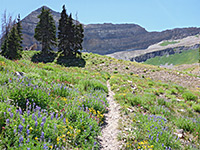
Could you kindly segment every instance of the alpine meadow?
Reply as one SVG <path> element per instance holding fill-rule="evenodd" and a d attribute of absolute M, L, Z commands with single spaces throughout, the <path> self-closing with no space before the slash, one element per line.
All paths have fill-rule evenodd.
<path fill-rule="evenodd" d="M 64 4 L 60 13 L 55 12 L 46 6 L 41 7 L 22 20 L 19 13 L 16 19 L 4 12 L 2 19 L 0 62 L 0 150 L 7 150 L 114 150 L 200 150 L 200 43 L 200 28 L 193 27 L 168 30 L 160 32 L 149 32 L 135 24 L 94 24 L 86 25 L 78 21 L 78 16 L 74 20 L 73 13 L 69 13 Z"/>

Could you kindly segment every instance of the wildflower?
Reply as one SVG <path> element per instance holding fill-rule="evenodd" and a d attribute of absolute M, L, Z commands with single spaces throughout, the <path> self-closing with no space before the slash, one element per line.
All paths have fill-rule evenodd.
<path fill-rule="evenodd" d="M 35 116 L 35 122 L 37 120 L 37 116 Z"/>
<path fill-rule="evenodd" d="M 48 150 L 48 146 L 45 144 L 44 143 L 43 149 Z"/>
<path fill-rule="evenodd" d="M 9 113 L 11 110 L 11 108 L 9 108 L 8 111 Z"/>
<path fill-rule="evenodd" d="M 56 120 L 58 117 L 58 112 L 56 115 Z"/>
<path fill-rule="evenodd" d="M 44 132 L 41 132 L 41 139 L 44 139 Z"/>
<path fill-rule="evenodd" d="M 51 120 L 53 120 L 54 114 L 52 112 L 51 116 Z"/>
<path fill-rule="evenodd" d="M 153 136 L 152 135 L 151 140 L 153 140 Z"/>
<path fill-rule="evenodd" d="M 6 123 L 9 124 L 9 119 L 6 119 Z"/>
<path fill-rule="evenodd" d="M 19 139 L 19 142 L 22 143 L 23 141 L 23 137 L 22 135 Z"/>
<path fill-rule="evenodd" d="M 42 128 L 44 126 L 44 122 L 42 122 L 41 124 Z"/>
<path fill-rule="evenodd" d="M 31 148 L 27 148 L 27 150 L 31 150 Z"/>
<path fill-rule="evenodd" d="M 43 121 L 45 124 L 46 120 L 46 117 L 43 117 L 42 119 L 42 123 Z"/>
<path fill-rule="evenodd" d="M 157 137 L 156 141 L 158 142 L 159 139 Z"/>
<path fill-rule="evenodd" d="M 16 129 L 14 129 L 14 133 L 16 133 Z"/>
<path fill-rule="evenodd" d="M 30 132 L 30 130 L 27 129 L 26 133 L 27 133 L 28 136 Z"/>
<path fill-rule="evenodd" d="M 96 145 L 97 144 L 95 140 L 94 145 Z"/>
<path fill-rule="evenodd" d="M 50 149 L 54 148 L 52 147 L 54 146 L 49 146 Z"/>
<path fill-rule="evenodd" d="M 22 132 L 23 128 L 23 126 L 21 124 L 17 127 L 19 128 L 19 132 Z"/>
<path fill-rule="evenodd" d="M 32 120 L 34 120 L 35 116 L 34 112 L 32 115 Z"/>
<path fill-rule="evenodd" d="M 38 140 L 37 136 L 36 138 L 35 136 L 35 140 Z"/>
<path fill-rule="evenodd" d="M 13 118 L 13 113 L 10 113 L 10 117 Z"/>
<path fill-rule="evenodd" d="M 29 137 L 26 142 L 27 143 L 31 142 L 30 141 Z"/>
<path fill-rule="evenodd" d="M 23 123 L 26 121 L 24 120 L 26 119 L 22 118 Z"/>

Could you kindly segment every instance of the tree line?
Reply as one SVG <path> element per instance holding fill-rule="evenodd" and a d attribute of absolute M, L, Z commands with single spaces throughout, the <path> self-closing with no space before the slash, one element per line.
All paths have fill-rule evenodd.
<path fill-rule="evenodd" d="M 58 31 L 58 37 L 56 37 L 56 27 L 55 22 L 51 13 L 49 9 L 44 9 L 46 8 L 42 7 L 40 15 L 38 15 L 39 21 L 36 26 L 35 31 L 34 38 L 41 43 L 42 47 L 41 53 L 47 55 L 55 48 L 58 47 L 58 51 L 62 53 L 65 56 L 74 57 L 83 49 L 82 44 L 84 36 L 83 31 L 84 33 L 84 30 L 82 24 L 78 23 L 78 20 L 74 21 L 72 17 L 72 14 L 68 15 L 65 8 L 65 5 L 63 5 L 63 9 L 61 13 L 61 16 L 59 20 Z M 16 21 L 4 21 L 4 25 L 2 25 L 2 29 L 5 29 L 2 31 L 1 44 L 1 55 L 9 59 L 20 59 L 22 56 L 23 47 L 22 46 L 22 27 L 20 17 L 20 15 L 18 15 L 17 22 L 16 24 Z M 6 20 L 5 14 L 4 16 L 4 20 Z"/>

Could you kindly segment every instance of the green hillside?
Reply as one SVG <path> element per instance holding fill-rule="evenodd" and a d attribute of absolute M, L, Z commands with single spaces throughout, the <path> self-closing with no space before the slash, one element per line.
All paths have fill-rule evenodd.
<path fill-rule="evenodd" d="M 173 71 L 154 66 L 139 64 L 134 62 L 119 60 L 110 57 L 89 53 L 83 53 L 81 58 L 72 58 L 58 57 L 56 53 L 49 56 L 40 56 L 38 52 L 32 51 L 23 53 L 23 59 L 14 61 L 8 60 L 1 56 L 0 57 L 0 149 L 30 150 L 49 149 L 100 149 L 101 146 L 98 137 L 100 134 L 102 127 L 106 126 L 105 115 L 108 111 L 110 106 L 107 99 L 108 89 L 106 82 L 109 81 L 111 86 L 111 90 L 115 93 L 114 100 L 121 105 L 120 113 L 122 117 L 119 123 L 119 130 L 121 131 L 117 137 L 121 144 L 121 148 L 126 150 L 135 149 L 153 149 L 157 150 L 166 149 L 200 149 L 200 119 L 199 115 L 200 111 L 200 94 L 198 86 L 198 80 L 194 80 L 194 85 L 190 82 L 181 82 L 186 76 L 188 81 L 190 81 L 190 76 L 184 74 L 184 78 Z M 169 73 L 165 81 L 162 75 Z M 184 87 L 174 83 L 183 83 Z M 24 75 L 18 75 L 19 72 Z M 171 78 L 175 76 L 179 78 Z"/>
<path fill-rule="evenodd" d="M 143 63 L 146 63 L 144 64 L 158 65 L 156 66 L 167 64 L 165 63 L 176 65 L 184 64 L 188 64 L 197 63 L 198 61 L 199 56 L 198 51 L 198 49 L 193 49 L 195 50 L 191 50 L 185 51 L 179 54 L 177 54 L 166 56 L 167 55 L 163 56 L 159 57 L 159 56 L 149 59 Z"/>

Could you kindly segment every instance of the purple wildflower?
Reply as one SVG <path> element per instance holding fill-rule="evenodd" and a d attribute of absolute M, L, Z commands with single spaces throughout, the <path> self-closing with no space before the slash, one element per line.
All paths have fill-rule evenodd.
<path fill-rule="evenodd" d="M 56 120 L 58 117 L 58 112 L 56 115 Z"/>
<path fill-rule="evenodd" d="M 32 120 L 34 120 L 35 116 L 34 112 L 32 115 Z"/>
<path fill-rule="evenodd" d="M 51 116 L 51 120 L 53 120 L 54 114 L 52 112 Z"/>
<path fill-rule="evenodd" d="M 158 142 L 159 139 L 157 137 L 156 141 Z"/>
<path fill-rule="evenodd" d="M 22 132 L 23 128 L 23 126 L 21 124 L 17 127 L 19 128 L 19 132 Z"/>
<path fill-rule="evenodd" d="M 35 116 L 35 121 L 37 121 L 37 116 Z"/>
<path fill-rule="evenodd" d="M 19 143 L 22 143 L 23 141 L 23 137 L 22 135 L 19 139 Z"/>
<path fill-rule="evenodd" d="M 153 136 L 151 136 L 151 140 L 153 140 Z"/>
<path fill-rule="evenodd" d="M 22 118 L 23 124 L 25 122 L 25 118 Z"/>
<path fill-rule="evenodd" d="M 8 108 L 8 112 L 12 111 L 11 110 L 11 108 Z"/>
<path fill-rule="evenodd" d="M 43 121 L 45 124 L 46 120 L 46 118 L 45 115 L 42 119 L 42 123 Z"/>
<path fill-rule="evenodd" d="M 44 150 L 48 150 L 48 147 L 45 143 L 43 147 Z"/>
<path fill-rule="evenodd" d="M 164 144 L 162 144 L 162 147 L 164 147 Z"/>
<path fill-rule="evenodd" d="M 16 133 L 16 129 L 14 129 L 14 133 Z"/>
<path fill-rule="evenodd" d="M 97 144 L 95 140 L 94 145 L 96 145 Z"/>
<path fill-rule="evenodd" d="M 44 132 L 41 132 L 41 139 L 44 139 Z"/>
<path fill-rule="evenodd" d="M 27 134 L 28 135 L 29 135 L 30 131 L 28 128 L 26 132 Z"/>
<path fill-rule="evenodd" d="M 4 117 L 6 117 L 6 112 L 4 112 Z"/>
<path fill-rule="evenodd" d="M 10 120 L 9 122 L 9 119 L 6 119 L 6 123 L 9 124 Z"/>
<path fill-rule="evenodd" d="M 44 122 L 42 122 L 41 124 L 42 128 L 44 126 Z"/>
<path fill-rule="evenodd" d="M 40 111 L 38 111 L 38 118 L 42 117 L 41 116 Z"/>
<path fill-rule="evenodd" d="M 26 143 L 30 142 L 30 141 L 29 137 L 26 142 Z"/>

